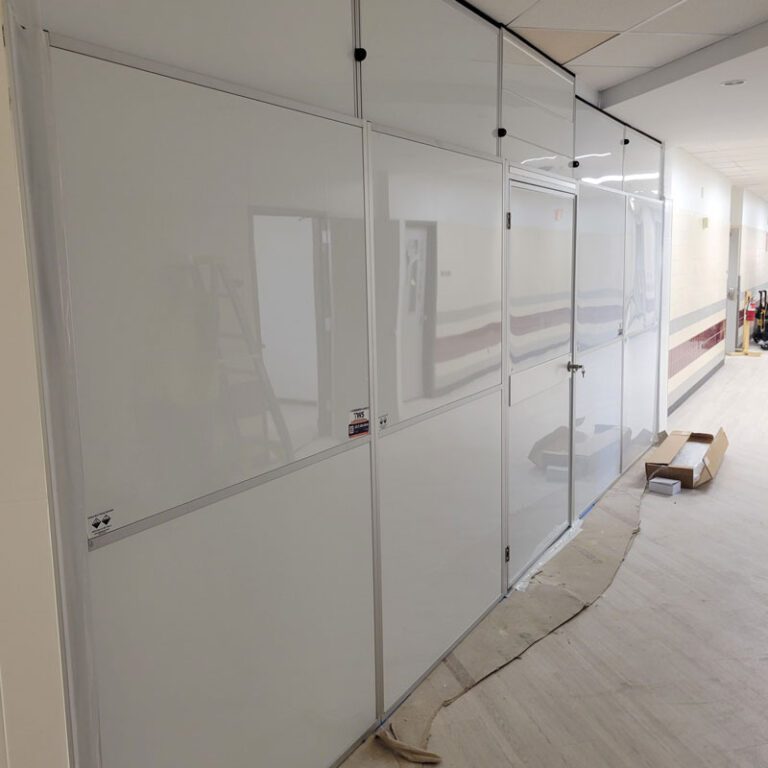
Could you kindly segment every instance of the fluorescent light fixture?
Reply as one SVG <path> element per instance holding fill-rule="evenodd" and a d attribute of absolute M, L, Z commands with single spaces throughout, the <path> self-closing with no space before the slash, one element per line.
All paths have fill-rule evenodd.
<path fill-rule="evenodd" d="M 721 82 L 720 84 L 727 87 L 743 85 L 746 81 L 743 79 L 731 79 Z"/>
<path fill-rule="evenodd" d="M 603 153 L 593 153 L 575 156 L 575 159 L 581 160 L 587 158 L 600 158 L 607 157 L 611 156 L 612 152 L 607 152 Z"/>

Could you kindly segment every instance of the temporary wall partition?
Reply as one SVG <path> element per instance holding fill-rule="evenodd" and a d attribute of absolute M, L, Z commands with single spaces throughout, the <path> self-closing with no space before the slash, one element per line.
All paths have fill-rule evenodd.
<path fill-rule="evenodd" d="M 656 430 L 661 224 L 659 144 L 574 98 L 574 77 L 516 38 L 449 0 L 350 0 L 230 3 L 225 14 L 177 1 L 42 1 L 38 18 L 31 3 L 12 3 L 8 17 L 39 326 L 73 745 L 76 768 L 330 767 L 385 717 L 530 566 L 650 444 Z"/>

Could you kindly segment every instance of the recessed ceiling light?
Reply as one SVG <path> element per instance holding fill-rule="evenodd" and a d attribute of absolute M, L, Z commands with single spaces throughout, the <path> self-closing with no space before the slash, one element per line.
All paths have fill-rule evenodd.
<path fill-rule="evenodd" d="M 746 81 L 742 79 L 732 79 L 730 80 L 726 80 L 721 83 L 722 86 L 734 86 L 743 85 Z"/>

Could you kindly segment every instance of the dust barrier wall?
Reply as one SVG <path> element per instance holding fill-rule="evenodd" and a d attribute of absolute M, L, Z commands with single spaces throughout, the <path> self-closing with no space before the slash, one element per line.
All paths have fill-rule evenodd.
<path fill-rule="evenodd" d="M 649 443 L 655 430 L 660 282 L 657 144 L 573 98 L 573 77 L 515 38 L 454 2 L 361 0 L 263 2 L 233 1 L 226 14 L 174 0 L 132 2 L 9 2 L 8 17 L 43 372 L 73 752 L 77 768 L 332 766 L 397 706 L 426 673 L 506 592 L 516 564 L 534 562 L 553 537 L 532 535 L 545 522 L 559 536 Z M 528 386 L 535 396 L 542 364 L 558 387 L 558 422 L 536 424 L 518 396 Z M 552 430 L 567 435 L 552 469 L 524 439 L 550 440 Z M 529 505 L 525 531 L 510 511 L 531 495 L 559 516 L 552 527 Z M 535 268 L 551 257 L 557 276 Z"/>

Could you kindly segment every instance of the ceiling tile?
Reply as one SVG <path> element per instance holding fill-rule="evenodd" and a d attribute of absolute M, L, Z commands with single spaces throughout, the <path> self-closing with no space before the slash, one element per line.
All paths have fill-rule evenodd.
<path fill-rule="evenodd" d="M 589 86 L 597 90 L 601 90 L 612 86 L 630 79 L 636 76 L 649 72 L 653 68 L 643 67 L 609 67 L 569 65 L 570 69 Z"/>
<path fill-rule="evenodd" d="M 617 34 L 611 31 L 571 30 L 557 30 L 522 27 L 513 27 L 514 31 L 557 61 L 565 63 L 601 44 Z"/>
<path fill-rule="evenodd" d="M 735 2 L 724 2 L 724 0 L 687 0 L 683 4 L 672 9 L 640 27 L 637 31 L 648 32 L 672 32 L 727 35 L 736 33 L 768 19 L 768 0 L 739 0 Z"/>
<path fill-rule="evenodd" d="M 632 27 L 671 7 L 677 0 L 579 0 L 540 0 L 534 6 L 513 19 L 513 27 L 524 27 L 572 30 L 590 30 L 623 31 Z"/>
<path fill-rule="evenodd" d="M 495 19 L 500 23 L 506 25 L 516 17 L 536 4 L 537 0 L 472 0 L 471 4 L 488 15 Z"/>
<path fill-rule="evenodd" d="M 661 34 L 635 33 L 625 33 L 613 38 L 576 59 L 573 63 L 594 66 L 656 67 L 661 65 L 718 41 L 722 37 L 713 35 Z"/>

